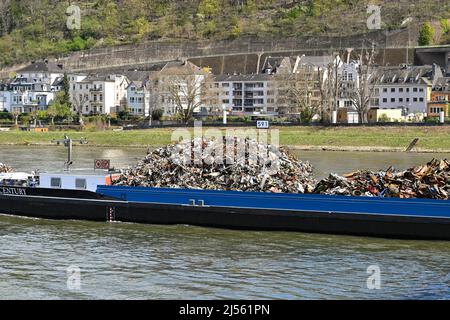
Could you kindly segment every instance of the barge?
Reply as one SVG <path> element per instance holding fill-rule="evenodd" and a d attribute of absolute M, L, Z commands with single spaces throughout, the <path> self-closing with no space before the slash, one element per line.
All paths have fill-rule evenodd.
<path fill-rule="evenodd" d="M 292 231 L 316 233 L 353 235 L 409 239 L 450 240 L 450 201 L 425 199 L 408 199 L 354 196 L 340 196 L 305 194 L 283 194 L 273 193 L 157 188 L 113 186 L 114 173 L 43 173 L 36 177 L 29 177 L 25 174 L 10 174 L 6 177 L 0 175 L 0 214 L 52 219 L 74 219 L 111 222 L 115 221 L 166 225 L 181 224 L 232 229 L 281 231 Z"/>

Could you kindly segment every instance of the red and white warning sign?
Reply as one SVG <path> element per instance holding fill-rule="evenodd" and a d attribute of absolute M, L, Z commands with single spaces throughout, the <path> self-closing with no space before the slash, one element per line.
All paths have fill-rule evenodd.
<path fill-rule="evenodd" d="M 104 159 L 96 159 L 94 162 L 94 169 L 102 169 L 109 170 L 110 168 L 110 160 Z"/>

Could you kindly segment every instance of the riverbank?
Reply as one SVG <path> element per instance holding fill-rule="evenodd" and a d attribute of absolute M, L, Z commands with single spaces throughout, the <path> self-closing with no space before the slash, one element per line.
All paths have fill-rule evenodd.
<path fill-rule="evenodd" d="M 419 152 L 450 152 L 450 127 L 442 127 L 431 126 L 427 127 L 278 127 L 271 128 L 278 129 L 280 134 L 280 144 L 299 150 L 357 151 L 385 151 L 399 152 L 404 151 L 414 138 L 420 139 L 413 151 Z M 154 129 L 126 131 L 68 132 L 50 132 L 44 133 L 13 131 L 0 132 L 0 145 L 52 145 L 51 140 L 62 138 L 64 134 L 68 134 L 72 139 L 86 138 L 90 146 L 119 147 L 157 147 L 171 143 L 172 135 L 174 128 L 158 128 Z"/>

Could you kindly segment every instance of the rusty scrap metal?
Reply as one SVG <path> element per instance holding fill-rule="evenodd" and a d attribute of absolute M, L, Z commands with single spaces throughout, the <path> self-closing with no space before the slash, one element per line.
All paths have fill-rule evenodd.
<path fill-rule="evenodd" d="M 258 191 L 280 193 L 312 193 L 316 182 L 312 175 L 312 167 L 309 162 L 303 162 L 298 160 L 285 149 L 258 143 L 257 140 L 227 137 L 222 145 L 219 140 L 197 138 L 191 141 L 181 142 L 157 149 L 151 152 L 133 168 L 123 171 L 119 178 L 113 181 L 113 185 L 178 188 L 224 190 L 251 191 Z M 256 151 L 265 156 L 253 156 Z M 223 146 L 223 152 L 216 152 L 221 150 Z"/>
<path fill-rule="evenodd" d="M 373 196 L 384 197 L 413 198 L 424 198 L 448 200 L 450 191 L 450 163 L 447 159 L 441 160 L 434 159 L 426 164 L 408 169 L 403 171 L 397 171 L 391 167 L 384 171 L 373 172 L 371 171 L 358 171 L 340 176 L 335 174 L 330 174 L 328 178 L 321 180 L 316 186 L 314 193 L 333 195 Z"/>
<path fill-rule="evenodd" d="M 5 164 L 4 164 L 0 162 L 0 173 L 9 173 L 13 172 L 13 169 Z"/>

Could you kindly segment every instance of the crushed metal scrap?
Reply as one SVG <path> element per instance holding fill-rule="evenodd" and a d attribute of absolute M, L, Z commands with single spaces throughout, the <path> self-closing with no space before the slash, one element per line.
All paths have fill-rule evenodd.
<path fill-rule="evenodd" d="M 303 162 L 298 160 L 286 150 L 269 145 L 257 143 L 257 140 L 228 137 L 222 141 L 218 140 L 197 138 L 190 141 L 185 141 L 159 148 L 151 152 L 133 168 L 122 172 L 119 178 L 112 182 L 115 185 L 178 188 L 272 192 L 277 193 L 312 193 L 316 182 L 312 175 L 312 166 L 307 162 Z M 258 157 L 252 157 L 256 153 Z"/>
<path fill-rule="evenodd" d="M 450 161 L 433 159 L 429 163 L 402 171 L 397 171 L 391 167 L 384 171 L 375 172 L 369 171 L 358 171 L 341 176 L 334 174 L 330 174 L 328 178 L 321 180 L 316 186 L 314 193 L 333 195 L 372 196 L 387 197 L 412 198 L 424 198 L 448 200 L 450 191 Z"/>
<path fill-rule="evenodd" d="M 10 167 L 0 162 L 0 173 L 9 173 L 13 172 L 13 169 Z"/>
<path fill-rule="evenodd" d="M 113 181 L 114 185 L 177 188 L 249 191 L 257 191 L 281 193 L 309 193 L 335 195 L 444 199 L 450 199 L 450 162 L 446 160 L 433 160 L 426 164 L 402 171 L 398 171 L 391 167 L 384 171 L 375 172 L 364 170 L 342 175 L 332 174 L 317 183 L 312 174 L 312 167 L 309 162 L 299 161 L 285 149 L 257 143 L 255 140 L 235 138 L 232 143 L 232 152 L 227 152 L 225 146 L 230 146 L 229 141 L 220 144 L 215 140 L 207 140 L 199 138 L 191 141 L 182 142 L 157 149 L 151 152 L 133 168 L 122 172 L 119 178 Z M 262 150 L 265 157 L 251 158 L 255 150 Z M 216 150 L 221 147 L 225 148 L 222 153 Z"/>

